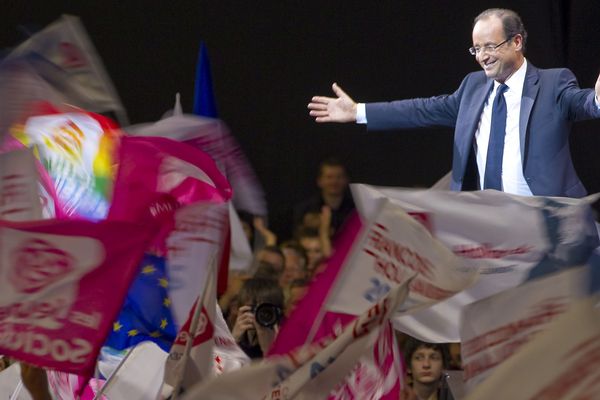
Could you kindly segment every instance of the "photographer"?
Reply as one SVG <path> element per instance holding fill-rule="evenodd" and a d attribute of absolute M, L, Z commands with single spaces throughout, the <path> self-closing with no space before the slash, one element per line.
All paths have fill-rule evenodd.
<path fill-rule="evenodd" d="M 282 290 L 275 280 L 263 278 L 253 278 L 244 282 L 238 296 L 240 307 L 232 332 L 233 336 L 238 344 L 250 358 L 261 358 L 268 350 L 272 343 L 279 328 L 283 310 L 284 299 Z"/>

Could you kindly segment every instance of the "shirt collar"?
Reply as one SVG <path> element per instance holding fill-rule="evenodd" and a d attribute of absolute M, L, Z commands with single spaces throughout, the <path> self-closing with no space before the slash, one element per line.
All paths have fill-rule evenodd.
<path fill-rule="evenodd" d="M 505 83 L 509 88 L 512 92 L 521 92 L 524 84 L 527 68 L 527 61 L 525 57 L 522 64 L 517 71 L 510 76 L 505 82 Z M 494 80 L 494 91 L 496 91 L 500 83 Z"/>

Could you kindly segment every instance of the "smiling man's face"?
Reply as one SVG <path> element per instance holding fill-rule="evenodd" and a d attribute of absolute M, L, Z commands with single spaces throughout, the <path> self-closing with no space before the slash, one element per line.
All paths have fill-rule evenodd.
<path fill-rule="evenodd" d="M 472 35 L 473 39 L 473 47 L 480 50 L 476 55 L 476 59 L 485 72 L 487 77 L 503 83 L 522 65 L 524 57 L 522 51 L 522 39 L 521 35 L 517 35 L 511 38 L 506 37 L 501 19 L 495 16 L 491 16 L 480 20 L 474 26 Z M 486 50 L 486 47 L 493 47 L 502 44 L 492 50 Z"/>

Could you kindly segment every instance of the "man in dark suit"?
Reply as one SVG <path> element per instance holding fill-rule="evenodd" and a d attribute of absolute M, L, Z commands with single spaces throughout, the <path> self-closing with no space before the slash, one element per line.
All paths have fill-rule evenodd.
<path fill-rule="evenodd" d="M 366 123 L 369 130 L 443 126 L 455 127 L 452 175 L 450 185 L 451 190 L 495 189 L 514 194 L 581 197 L 587 193 L 573 168 L 568 139 L 572 122 L 592 118 L 600 118 L 600 77 L 594 89 L 580 89 L 572 72 L 566 69 L 539 69 L 530 64 L 524 56 L 527 34 L 520 17 L 514 11 L 503 9 L 488 9 L 475 18 L 472 35 L 473 45 L 469 50 L 484 70 L 468 74 L 454 94 L 427 98 L 396 101 L 384 103 L 357 104 L 334 82 L 333 89 L 337 97 L 314 96 L 308 107 L 316 122 L 351 122 Z"/>

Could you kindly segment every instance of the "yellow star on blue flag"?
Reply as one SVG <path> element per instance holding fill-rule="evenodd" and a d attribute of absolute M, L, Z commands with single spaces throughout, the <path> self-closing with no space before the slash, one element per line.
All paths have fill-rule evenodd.
<path fill-rule="evenodd" d="M 153 255 L 146 254 L 140 264 L 139 273 L 129 290 L 123 307 L 117 319 L 113 324 L 113 328 L 105 345 L 119 350 L 134 346 L 143 341 L 153 341 L 164 350 L 168 352 L 177 334 L 177 328 L 174 322 L 171 309 L 171 302 L 168 291 L 169 281 L 166 271 L 166 262 L 164 258 Z"/>

